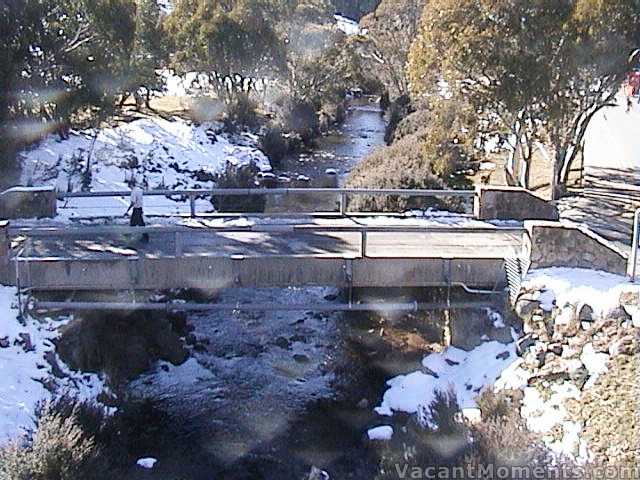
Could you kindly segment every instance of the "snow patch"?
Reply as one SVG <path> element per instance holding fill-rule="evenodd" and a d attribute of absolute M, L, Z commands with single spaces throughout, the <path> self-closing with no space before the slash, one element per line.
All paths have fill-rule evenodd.
<path fill-rule="evenodd" d="M 136 464 L 142 468 L 147 469 L 152 469 L 155 465 L 157 463 L 157 459 L 150 457 L 146 457 L 148 458 L 141 458 L 137 460 Z"/>
<path fill-rule="evenodd" d="M 635 291 L 640 292 L 640 287 L 630 283 L 626 277 L 595 270 L 575 268 L 561 268 L 555 267 L 535 270 L 528 273 L 522 284 L 522 288 L 526 290 L 541 290 L 542 292 L 538 299 L 541 303 L 541 307 L 546 311 L 551 311 L 555 305 L 562 308 L 568 305 L 575 305 L 588 304 L 599 317 L 618 307 L 621 293 Z M 559 319 L 564 322 L 564 315 Z"/>
<path fill-rule="evenodd" d="M 394 431 L 391 426 L 380 426 L 368 430 L 367 432 L 369 440 L 387 441 L 391 439 L 393 435 Z"/>
<path fill-rule="evenodd" d="M 470 409 L 478 407 L 474 399 L 488 385 L 492 384 L 508 366 L 516 360 L 515 342 L 507 345 L 493 341 L 484 343 L 469 352 L 450 346 L 441 353 L 433 353 L 423 359 L 423 365 L 429 372 L 417 371 L 390 379 L 386 384 L 390 387 L 385 393 L 381 404 L 374 410 L 381 415 L 390 416 L 399 411 L 412 414 L 420 411 L 429 416 L 426 412 L 435 399 L 437 392 L 453 391 L 461 409 Z M 425 418 L 426 423 L 430 423 L 430 418 Z"/>
<path fill-rule="evenodd" d="M 49 319 L 37 320 L 27 317 L 21 323 L 18 319 L 17 299 L 15 287 L 0 286 L 0 336 L 9 346 L 5 348 L 0 347 L 0 444 L 27 432 L 34 427 L 35 412 L 38 403 L 51 398 L 51 392 L 45 388 L 44 383 L 52 377 L 51 367 L 45 358 L 56 352 L 53 341 L 58 335 L 57 329 L 65 323 Z M 67 378 L 55 379 L 58 393 L 65 393 L 83 400 L 93 400 L 106 389 L 102 379 L 96 375 L 70 371 L 56 355 L 56 361 Z M 31 347 L 25 345 L 27 337 Z"/>

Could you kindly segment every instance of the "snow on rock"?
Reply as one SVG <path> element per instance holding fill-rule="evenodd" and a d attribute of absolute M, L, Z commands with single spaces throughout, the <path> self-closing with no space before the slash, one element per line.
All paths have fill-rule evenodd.
<path fill-rule="evenodd" d="M 157 463 L 157 459 L 151 457 L 147 457 L 145 458 L 141 458 L 137 460 L 136 464 L 142 468 L 147 469 L 152 469 L 155 465 Z"/>
<path fill-rule="evenodd" d="M 373 428 L 369 429 L 367 433 L 369 440 L 387 441 L 391 439 L 393 435 L 394 431 L 391 426 L 380 426 Z"/>
<path fill-rule="evenodd" d="M 92 131 L 73 132 L 68 140 L 61 141 L 52 134 L 37 146 L 22 153 L 23 184 L 52 184 L 62 191 L 77 191 L 81 189 L 88 156 L 91 151 L 91 177 L 87 185 L 91 191 L 127 190 L 132 176 L 142 182 L 145 189 L 167 189 L 208 188 L 213 186 L 213 176 L 223 172 L 227 164 L 243 166 L 252 162 L 262 171 L 271 171 L 269 159 L 256 147 L 257 140 L 253 135 L 230 136 L 220 132 L 220 126 L 216 124 L 195 125 L 178 118 L 167 120 L 157 117 L 140 119 L 113 127 L 101 129 L 94 141 Z M 62 216 L 121 215 L 128 204 L 128 199 L 110 198 L 72 199 L 59 205 Z M 183 198 L 178 202 L 162 197 L 148 197 L 145 201 L 146 213 L 173 213 L 177 211 L 188 211 L 189 205 Z"/>
<path fill-rule="evenodd" d="M 541 308 L 546 311 L 552 311 L 554 304 L 561 308 L 567 305 L 576 305 L 587 304 L 591 307 L 596 315 L 602 315 L 607 313 L 619 306 L 620 293 L 633 291 L 640 292 L 640 286 L 629 283 L 626 277 L 595 270 L 572 268 L 555 268 L 534 269 L 523 279 L 522 288 L 527 291 L 540 290 L 541 294 L 538 299 L 541 303 Z"/>
<path fill-rule="evenodd" d="M 357 35 L 365 35 L 368 33 L 367 29 L 362 29 L 357 21 L 339 14 L 335 14 L 334 17 L 337 24 L 337 28 L 341 31 L 346 35 L 350 36 Z"/>
<path fill-rule="evenodd" d="M 589 343 L 584 346 L 580 356 L 580 360 L 588 370 L 590 377 L 584 388 L 590 388 L 595 382 L 600 375 L 606 373 L 608 370 L 609 355 L 605 353 L 600 353 L 596 352 L 592 343 Z"/>
<path fill-rule="evenodd" d="M 455 393 L 460 408 L 465 409 L 477 408 L 475 398 L 488 385 L 492 384 L 508 366 L 516 360 L 515 342 L 507 345 L 493 341 L 484 343 L 469 352 L 452 347 L 447 348 L 441 353 L 432 353 L 423 359 L 423 366 L 430 372 L 417 371 L 390 379 L 386 384 L 390 387 L 385 393 L 381 404 L 375 410 L 378 414 L 390 416 L 396 411 L 410 413 L 425 412 L 436 397 L 436 392 L 446 392 L 450 390 Z M 430 418 L 425 418 L 426 423 L 430 423 Z"/>
<path fill-rule="evenodd" d="M 105 388 L 103 382 L 97 375 L 72 372 L 56 357 L 53 341 L 57 336 L 57 329 L 62 323 L 50 319 L 36 320 L 26 317 L 23 324 L 18 319 L 16 292 L 14 287 L 0 286 L 0 339 L 5 340 L 0 347 L 0 445 L 34 427 L 34 414 L 38 403 L 51 397 L 50 391 L 44 386 L 51 377 L 51 366 L 46 360 L 53 355 L 65 378 L 56 378 L 55 385 L 59 393 L 67 393 L 82 399 L 95 399 Z"/>

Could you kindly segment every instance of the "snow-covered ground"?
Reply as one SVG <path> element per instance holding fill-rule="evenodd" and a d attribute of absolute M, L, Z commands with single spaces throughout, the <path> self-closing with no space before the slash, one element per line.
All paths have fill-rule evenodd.
<path fill-rule="evenodd" d="M 541 303 L 541 308 L 547 311 L 551 311 L 555 305 L 561 309 L 568 305 L 578 305 L 587 304 L 593 309 L 595 314 L 601 316 L 616 308 L 619 304 L 619 300 L 621 292 L 640 291 L 640 284 L 632 284 L 626 277 L 595 270 L 572 268 L 547 268 L 532 271 L 527 275 L 522 284 L 523 289 L 531 291 L 541 289 L 542 293 L 538 299 Z"/>
<path fill-rule="evenodd" d="M 51 397 L 51 392 L 46 388 L 45 384 L 56 388 L 58 393 L 68 393 L 81 399 L 95 399 L 105 388 L 103 381 L 96 375 L 70 371 L 56 355 L 53 341 L 58 335 L 57 330 L 64 322 L 49 319 L 37 320 L 25 316 L 24 323 L 18 320 L 16 288 L 0 286 L 0 445 L 24 433 L 34 425 L 34 413 L 38 403 Z M 53 358 L 66 377 L 52 380 L 52 368 L 47 359 Z"/>
<path fill-rule="evenodd" d="M 528 382 L 532 375 L 531 371 L 524 368 L 523 359 L 516 354 L 516 342 L 507 345 L 492 341 L 487 341 L 469 352 L 450 347 L 439 353 L 432 353 L 422 360 L 423 369 L 390 379 L 381 403 L 375 410 L 381 416 L 390 416 L 397 412 L 417 413 L 419 420 L 432 427 L 428 406 L 435 400 L 436 392 L 453 391 L 461 408 L 471 413 L 476 406 L 475 398 L 488 386 L 493 385 L 496 390 L 521 389 L 524 395 L 521 413 L 531 431 L 539 433 L 552 452 L 582 462 L 590 459 L 588 445 L 581 437 L 582 425 L 572 419 L 567 409 L 567 401 L 580 399 L 583 392 L 591 388 L 598 377 L 608 371 L 609 355 L 597 352 L 592 343 L 587 343 L 575 363 L 586 368 L 589 376 L 581 392 L 571 380 L 549 385 L 550 394 L 544 394 L 535 386 L 529 386 Z M 542 290 L 538 299 L 544 309 L 562 308 L 568 305 L 590 305 L 596 316 L 603 316 L 619 306 L 621 292 L 640 292 L 640 285 L 631 284 L 626 277 L 587 269 L 549 268 L 530 272 L 524 280 L 522 287 L 528 291 Z M 376 427 L 369 431 L 369 438 L 378 440 L 389 439 L 393 432 L 387 428 Z M 640 327 L 640 313 L 634 308 L 630 313 L 635 327 Z M 551 433 L 558 429 L 563 433 L 559 439 Z M 518 338 L 512 329 L 512 337 Z M 504 325 L 496 319 L 498 326 Z"/>
<path fill-rule="evenodd" d="M 249 134 L 232 137 L 221 132 L 218 124 L 195 125 L 179 118 L 170 120 L 154 117 L 140 119 L 113 127 L 101 129 L 95 141 L 91 131 L 73 132 L 68 140 L 60 141 L 57 136 L 51 135 L 38 145 L 22 154 L 22 183 L 26 185 L 55 185 L 59 191 L 80 191 L 89 153 L 91 153 L 91 175 L 89 187 L 92 191 L 120 191 L 129 189 L 129 182 L 132 177 L 142 182 L 145 189 L 172 189 L 209 188 L 213 186 L 213 176 L 223 172 L 227 164 L 243 166 L 253 162 L 262 171 L 271 171 L 269 159 L 256 147 L 257 139 Z M 104 198 L 74 199 L 59 203 L 59 213 L 62 217 L 113 216 L 123 215 L 129 203 L 129 198 Z M 183 199 L 176 201 L 163 197 L 146 197 L 145 202 L 145 214 L 189 213 L 189 203 Z M 211 210 L 211 202 L 203 201 L 196 206 L 203 210 Z"/>
<path fill-rule="evenodd" d="M 543 435 L 543 440 L 553 452 L 583 462 L 591 459 L 587 443 L 581 438 L 582 426 L 577 422 L 572 420 L 567 409 L 567 401 L 579 400 L 583 392 L 591 388 L 599 376 L 607 372 L 610 355 L 596 351 L 592 343 L 587 343 L 578 358 L 566 362 L 567 368 L 578 368 L 584 365 L 588 374 L 588 378 L 581 392 L 572 381 L 549 385 L 550 393 L 545 395 L 535 386 L 528 386 L 527 382 L 532 373 L 523 367 L 523 359 L 519 359 L 505 370 L 495 385 L 497 389 L 508 389 L 521 388 L 524 393 L 523 404 L 521 414 L 525 419 L 529 429 Z M 588 269 L 558 268 L 548 268 L 531 271 L 523 281 L 522 287 L 527 291 L 542 291 L 537 300 L 541 302 L 541 308 L 547 311 L 557 308 L 561 311 L 555 319 L 556 323 L 564 321 L 565 313 L 571 310 L 569 306 L 580 307 L 585 304 L 591 307 L 596 317 L 602 317 L 620 306 L 620 297 L 623 292 L 633 292 L 640 293 L 640 285 L 630 283 L 626 277 Z M 633 319 L 634 326 L 640 326 L 638 309 L 625 307 Z M 554 437 L 551 432 L 555 429 L 563 433 L 560 438 Z"/>
<path fill-rule="evenodd" d="M 433 353 L 425 357 L 422 362 L 423 370 L 393 378 L 386 383 L 390 388 L 385 392 L 381 405 L 374 410 L 381 415 L 390 416 L 395 411 L 410 413 L 418 413 L 425 424 L 433 426 L 428 409 L 435 400 L 437 392 L 446 393 L 450 391 L 454 393 L 462 410 L 477 408 L 475 398 L 489 385 L 493 384 L 504 369 L 517 359 L 515 342 L 507 345 L 492 340 L 483 344 L 468 352 L 451 346 L 440 353 Z"/>

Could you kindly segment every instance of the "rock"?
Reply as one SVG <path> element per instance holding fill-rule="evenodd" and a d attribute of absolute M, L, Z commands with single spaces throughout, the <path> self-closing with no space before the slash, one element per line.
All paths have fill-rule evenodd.
<path fill-rule="evenodd" d="M 301 354 L 294 354 L 293 357 L 294 360 L 299 363 L 309 363 L 310 361 L 309 357 L 307 355 Z"/>
<path fill-rule="evenodd" d="M 307 478 L 307 480 L 329 480 L 330 478 L 328 473 L 314 466 L 312 466 L 309 474 Z"/>
<path fill-rule="evenodd" d="M 535 299 L 536 295 L 531 293 L 527 293 L 520 296 L 517 300 L 514 309 L 517 316 L 525 322 L 529 321 L 534 314 L 540 307 L 540 302 Z"/>
<path fill-rule="evenodd" d="M 621 324 L 632 319 L 631 315 L 623 306 L 618 306 L 607 315 L 609 319 L 613 320 L 619 324 Z"/>
<path fill-rule="evenodd" d="M 582 304 L 578 311 L 578 320 L 581 322 L 590 322 L 594 321 L 594 312 L 592 307 L 587 304 Z"/>
<path fill-rule="evenodd" d="M 50 364 L 51 368 L 51 372 L 55 377 L 60 378 L 65 378 L 66 376 L 62 370 L 58 362 L 57 357 L 54 351 L 49 351 L 44 354 L 45 361 Z"/>
<path fill-rule="evenodd" d="M 563 344 L 562 349 L 561 357 L 567 359 L 574 358 L 578 357 L 581 351 L 579 349 L 572 347 L 568 345 L 564 345 Z"/>
<path fill-rule="evenodd" d="M 569 337 L 575 336 L 578 332 L 580 327 L 580 323 L 576 314 L 576 307 L 569 305 L 564 307 L 554 319 L 554 339 Z"/>
<path fill-rule="evenodd" d="M 4 338 L 0 338 L 0 348 L 9 348 L 10 344 L 9 339 L 8 337 L 2 337 Z"/>
<path fill-rule="evenodd" d="M 620 339 L 618 339 L 612 342 L 608 349 L 608 353 L 612 356 L 623 355 L 633 355 L 637 353 L 638 347 L 638 343 L 632 335 L 628 335 Z"/>
<path fill-rule="evenodd" d="M 620 305 L 627 306 L 640 306 L 640 292 L 623 292 L 620 294 L 619 301 Z"/>
<path fill-rule="evenodd" d="M 369 407 L 369 402 L 365 397 L 358 402 L 357 407 L 361 409 L 368 409 Z"/>
<path fill-rule="evenodd" d="M 552 353 L 558 356 L 562 355 L 563 350 L 563 346 L 562 344 L 558 342 L 559 343 L 552 343 L 547 345 L 547 351 Z"/>
<path fill-rule="evenodd" d="M 19 333 L 18 335 L 22 341 L 18 342 L 23 346 L 24 352 L 28 352 L 36 350 L 32 343 L 31 339 L 30 334 L 26 333 Z"/>
<path fill-rule="evenodd" d="M 286 338 L 282 336 L 278 336 L 274 342 L 275 345 L 281 348 L 286 350 L 290 348 L 291 346 L 291 342 Z"/>

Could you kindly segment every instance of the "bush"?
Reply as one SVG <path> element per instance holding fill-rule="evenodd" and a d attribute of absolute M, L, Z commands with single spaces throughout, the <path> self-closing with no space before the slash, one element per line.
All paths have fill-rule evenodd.
<path fill-rule="evenodd" d="M 224 212 L 244 212 L 259 213 L 264 211 L 266 203 L 266 198 L 262 195 L 238 195 L 234 196 L 215 196 L 212 200 L 214 206 L 217 211 Z M 231 189 L 234 188 L 243 188 L 248 189 L 257 187 L 256 182 L 256 178 L 259 171 L 254 163 L 239 168 L 227 162 L 225 173 L 217 177 L 217 188 Z"/>
<path fill-rule="evenodd" d="M 444 189 L 447 185 L 444 181 L 433 173 L 429 157 L 425 155 L 425 142 L 417 135 L 409 135 L 390 146 L 379 148 L 363 159 L 357 167 L 353 169 L 347 180 L 347 188 L 412 189 Z M 430 207 L 441 208 L 460 208 L 453 204 L 431 198 L 380 196 L 360 196 L 350 198 L 349 207 L 361 211 L 405 211 L 411 209 L 422 209 Z"/>
<path fill-rule="evenodd" d="M 245 94 L 238 94 L 226 107 L 225 128 L 229 131 L 235 131 L 239 127 L 255 128 L 258 124 L 257 106 L 256 102 L 249 98 L 249 96 Z"/>
<path fill-rule="evenodd" d="M 306 144 L 310 143 L 319 133 L 319 121 L 316 111 L 316 107 L 312 102 L 296 98 L 290 98 L 286 97 L 279 100 L 277 108 L 277 114 L 284 131 L 293 133 L 299 135 Z"/>
<path fill-rule="evenodd" d="M 280 127 L 271 125 L 272 126 L 267 127 L 260 138 L 260 148 L 269 158 L 273 167 L 277 167 L 285 156 L 289 153 L 289 143 L 285 137 Z"/>
<path fill-rule="evenodd" d="M 387 109 L 387 125 L 385 133 L 385 141 L 387 144 L 391 144 L 395 136 L 395 130 L 403 119 L 410 113 L 411 109 L 410 99 L 406 94 L 393 100 L 389 105 Z"/>
<path fill-rule="evenodd" d="M 121 383 L 134 378 L 150 368 L 159 359 L 178 364 L 184 362 L 188 357 L 181 339 L 183 332 L 177 331 L 176 324 L 181 318 L 177 315 L 155 314 L 133 312 L 128 314 L 119 315 L 113 314 L 87 313 L 61 328 L 61 334 L 56 343 L 57 350 L 62 359 L 73 369 L 85 372 L 105 373 L 113 387 L 118 387 Z"/>
<path fill-rule="evenodd" d="M 396 129 L 395 127 L 392 143 L 398 141 L 402 138 L 409 135 L 416 134 L 427 129 L 433 120 L 433 115 L 428 109 L 420 109 L 411 113 L 405 117 L 398 123 Z"/>
<path fill-rule="evenodd" d="M 103 408 L 86 402 L 79 402 L 67 397 L 63 397 L 55 401 L 45 403 L 37 411 L 36 427 L 34 433 L 21 443 L 16 442 L 0 451 L 0 478 L 10 480 L 78 480 L 107 479 L 117 477 L 114 473 L 121 468 L 120 458 L 104 447 L 103 441 L 114 432 L 109 430 L 110 420 Z"/>

